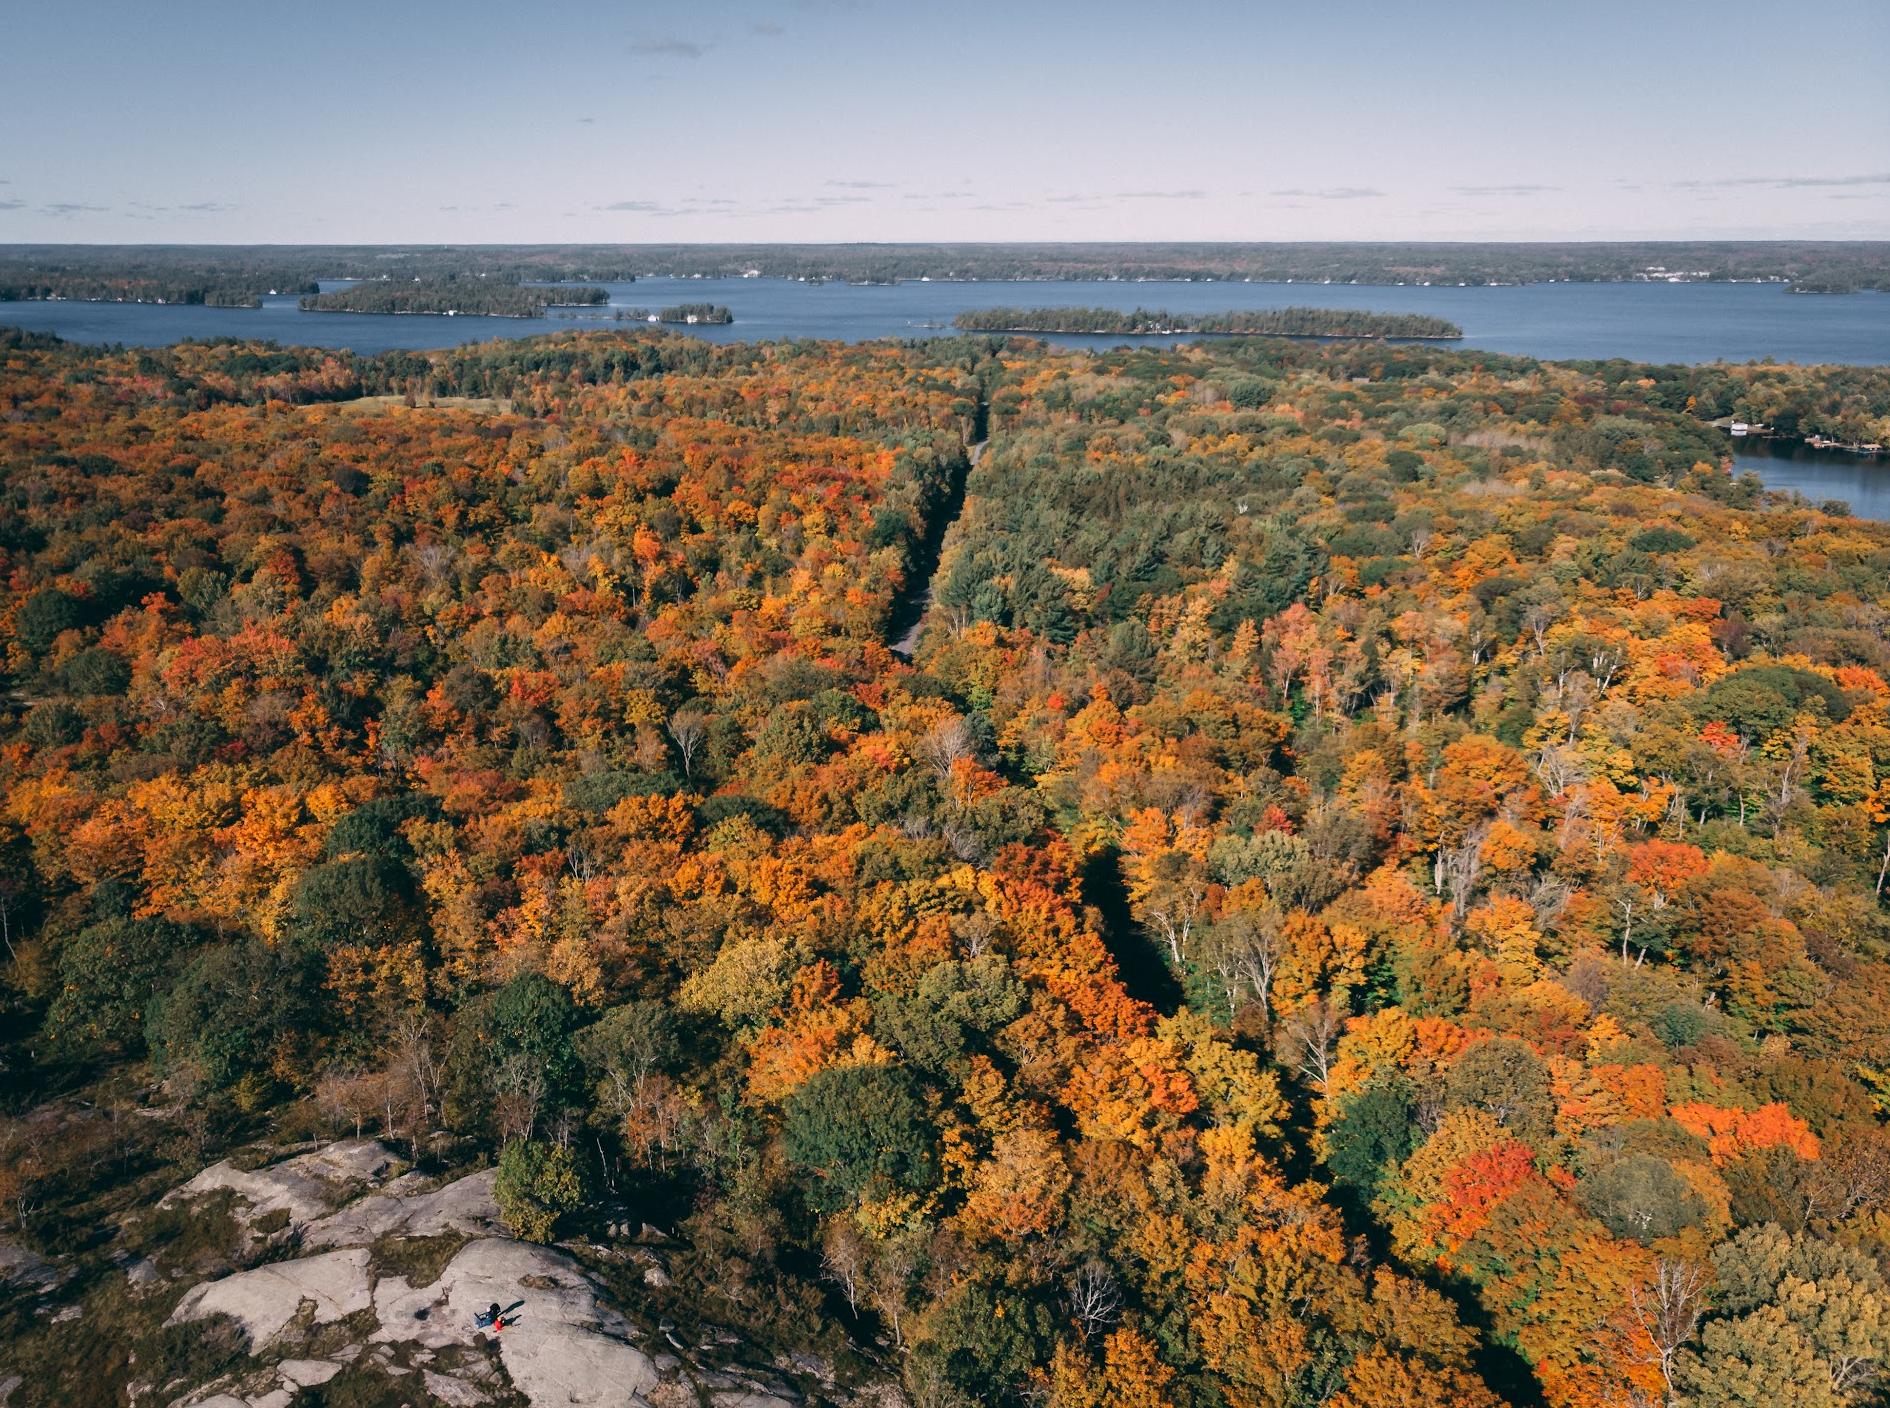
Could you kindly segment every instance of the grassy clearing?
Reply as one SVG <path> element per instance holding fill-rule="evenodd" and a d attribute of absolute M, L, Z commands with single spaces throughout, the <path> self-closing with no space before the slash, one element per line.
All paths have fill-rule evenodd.
<path fill-rule="evenodd" d="M 119 1272 L 100 1273 L 77 1301 L 79 1316 L 55 1321 L 39 1303 L 26 1298 L 0 1307 L 0 1341 L 6 1345 L 4 1364 L 23 1379 L 10 1404 L 17 1408 L 117 1408 L 129 1400 L 133 1382 L 150 1388 L 155 1402 L 164 1403 L 242 1366 L 247 1357 L 243 1332 L 235 1322 L 219 1316 L 170 1327 L 164 1324 L 182 1286 L 137 1290 Z"/>
<path fill-rule="evenodd" d="M 428 1391 L 423 1376 L 408 1355 L 408 1347 L 398 1346 L 362 1355 L 323 1385 L 300 1389 L 291 1400 L 290 1408 L 433 1408 L 446 1402 Z M 493 1408 L 528 1408 L 529 1400 L 512 1388 L 500 1361 L 496 1342 L 482 1340 L 479 1344 L 439 1351 L 424 1367 L 433 1372 L 477 1384 Z"/>
<path fill-rule="evenodd" d="M 209 1194 L 132 1214 L 125 1221 L 121 1244 L 126 1251 L 151 1259 L 162 1274 L 181 1272 L 198 1276 L 220 1271 L 238 1260 L 250 1241 L 241 1220 L 236 1215 L 237 1196 L 225 1188 Z"/>
<path fill-rule="evenodd" d="M 404 395 L 376 395 L 339 403 L 338 408 L 343 414 L 375 414 L 398 408 L 429 410 L 459 410 L 479 414 L 500 415 L 513 413 L 513 402 L 509 399 L 457 396 L 419 397 L 410 408 Z"/>
<path fill-rule="evenodd" d="M 413 1287 L 427 1286 L 437 1281 L 454 1255 L 467 1244 L 468 1238 L 453 1233 L 427 1237 L 384 1237 L 372 1244 L 371 1253 L 376 1273 L 381 1276 L 400 1275 Z"/>

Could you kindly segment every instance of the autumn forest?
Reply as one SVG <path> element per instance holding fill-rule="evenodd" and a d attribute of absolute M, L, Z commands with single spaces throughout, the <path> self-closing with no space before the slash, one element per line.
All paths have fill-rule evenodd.
<path fill-rule="evenodd" d="M 0 1296 L 0 1364 L 21 1366 L 20 1404 L 173 1400 L 256 1350 L 169 1320 L 223 1224 L 184 1221 L 158 1197 L 209 1164 L 370 1135 L 426 1176 L 489 1168 L 512 1236 L 561 1247 L 652 1323 L 722 1326 L 779 1364 L 817 1355 L 840 1390 L 880 1382 L 918 1408 L 1039 1403 L 1054 1408 L 1714 1408 L 1882 1404 L 1890 1340 L 1890 527 L 1770 495 L 1728 472 L 1721 416 L 1864 437 L 1890 426 L 1890 371 L 1866 368 L 1556 364 L 1436 346 L 1270 340 L 1083 353 L 995 335 L 870 344 L 703 342 L 637 329 L 364 357 L 230 341 L 127 351 L 0 333 L 0 1231 L 53 1278 Z M 631 1277 L 612 1249 L 637 1225 L 663 1230 L 667 1274 Z M 912 658 L 891 650 L 892 623 L 930 587 Z M 135 1300 L 120 1269 L 135 1255 L 159 1270 Z"/>

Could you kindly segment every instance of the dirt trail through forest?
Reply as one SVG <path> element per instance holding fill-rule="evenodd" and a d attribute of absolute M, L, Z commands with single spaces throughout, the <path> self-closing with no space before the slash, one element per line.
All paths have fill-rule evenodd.
<path fill-rule="evenodd" d="M 934 579 L 946 535 L 964 510 L 966 481 L 977 466 L 988 444 L 987 438 L 967 446 L 967 469 L 954 485 L 944 513 L 921 547 L 920 557 L 913 579 L 891 616 L 892 651 L 903 658 L 911 659 L 917 647 L 932 600 Z"/>

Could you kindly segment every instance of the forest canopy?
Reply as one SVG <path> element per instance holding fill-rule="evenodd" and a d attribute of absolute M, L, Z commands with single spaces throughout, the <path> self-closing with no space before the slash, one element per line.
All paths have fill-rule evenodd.
<path fill-rule="evenodd" d="M 160 1191 L 206 1166 L 365 1131 L 434 1177 L 486 1167 L 514 1236 L 550 1240 L 684 1325 L 729 1325 L 778 1363 L 811 1347 L 937 1407 L 1245 1408 L 1792 1403 L 1864 1408 L 1890 1369 L 1890 527 L 1832 515 L 1731 475 L 1706 406 L 1865 419 L 1890 413 L 1882 370 L 1558 364 L 1424 345 L 1231 341 L 1088 354 L 990 336 L 901 344 L 709 343 L 652 330 L 589 332 L 379 357 L 233 341 L 137 351 L 0 333 L 0 1096 L 5 1235 L 77 1274 L 0 1297 L 0 1336 L 31 1377 L 16 1402 L 74 1402 L 81 1372 L 118 1394 L 177 1346 L 129 1339 L 123 1251 Z M 911 662 L 887 648 L 888 628 L 960 496 Z M 675 1291 L 623 1276 L 625 1221 L 669 1230 Z M 160 1326 L 183 1282 L 148 1290 Z"/>

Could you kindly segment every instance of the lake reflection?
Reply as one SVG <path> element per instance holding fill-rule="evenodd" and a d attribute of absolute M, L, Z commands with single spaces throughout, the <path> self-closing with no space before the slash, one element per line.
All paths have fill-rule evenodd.
<path fill-rule="evenodd" d="M 1833 452 L 1812 450 L 1801 445 L 1757 442 L 1741 447 L 1733 456 L 1733 473 L 1755 473 L 1769 490 L 1795 491 L 1814 504 L 1835 499 L 1847 503 L 1856 517 L 1890 522 L 1890 458 L 1869 459 Z"/>

